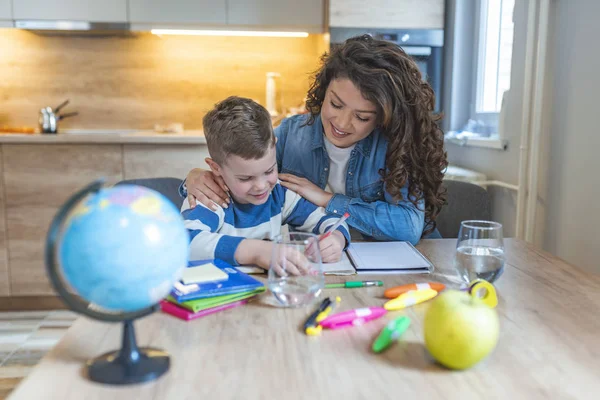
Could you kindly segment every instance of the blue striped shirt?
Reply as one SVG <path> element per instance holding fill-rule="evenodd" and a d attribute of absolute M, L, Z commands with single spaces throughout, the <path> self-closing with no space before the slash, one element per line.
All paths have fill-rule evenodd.
<path fill-rule="evenodd" d="M 310 232 L 317 234 L 323 234 L 336 223 L 339 217 L 334 215 L 327 215 L 324 208 L 315 205 L 294 192 L 285 188 L 277 182 L 266 202 L 260 205 L 246 204 L 238 204 L 233 200 L 228 208 L 224 209 L 220 206 L 214 211 L 199 203 L 196 207 L 190 208 L 186 197 L 181 209 L 185 224 L 190 234 L 190 260 L 221 259 L 233 265 L 238 265 L 234 256 L 237 249 L 242 240 L 247 239 L 272 240 L 281 234 L 282 226 L 288 225 L 297 231 Z M 345 236 L 347 244 L 351 243 L 347 225 L 343 223 L 338 229 Z"/>

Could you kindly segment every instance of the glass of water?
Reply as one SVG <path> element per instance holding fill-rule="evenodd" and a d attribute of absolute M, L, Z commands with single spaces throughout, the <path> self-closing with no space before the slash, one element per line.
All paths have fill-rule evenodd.
<path fill-rule="evenodd" d="M 312 304 L 322 291 L 325 283 L 318 240 L 318 236 L 308 233 L 294 232 L 278 237 L 274 241 L 268 277 L 268 287 L 280 304 L 286 307 L 298 307 Z"/>
<path fill-rule="evenodd" d="M 461 277 L 467 284 L 476 279 L 482 279 L 492 283 L 497 280 L 504 270 L 505 258 L 502 227 L 500 223 L 490 221 L 471 220 L 462 222 L 459 232 L 457 246 L 455 261 L 455 266 Z"/>

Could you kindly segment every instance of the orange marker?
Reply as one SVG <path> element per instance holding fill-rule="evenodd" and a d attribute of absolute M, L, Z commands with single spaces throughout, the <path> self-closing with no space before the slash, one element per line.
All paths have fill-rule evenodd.
<path fill-rule="evenodd" d="M 430 282 L 428 283 L 424 283 L 408 284 L 395 287 L 385 290 L 384 295 L 387 298 L 394 299 L 402 294 L 412 290 L 417 290 L 432 289 L 439 292 L 445 289 L 445 285 L 440 283 Z"/>

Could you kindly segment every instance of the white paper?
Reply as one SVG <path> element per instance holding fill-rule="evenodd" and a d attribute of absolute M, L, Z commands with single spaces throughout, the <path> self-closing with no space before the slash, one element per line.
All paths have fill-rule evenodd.
<path fill-rule="evenodd" d="M 433 266 L 418 250 L 408 242 L 364 242 L 352 243 L 348 249 L 348 252 L 352 261 L 355 265 L 358 273 L 370 274 L 385 273 L 427 273 L 432 272 Z"/>
<path fill-rule="evenodd" d="M 356 274 L 356 271 L 346 252 L 342 252 L 342 256 L 340 261 L 336 263 L 322 263 L 324 275 L 352 275 Z"/>
<path fill-rule="evenodd" d="M 268 271 L 258 266 L 246 265 L 244 266 L 236 266 L 235 268 L 239 271 L 243 273 L 250 274 L 263 274 L 267 272 Z"/>

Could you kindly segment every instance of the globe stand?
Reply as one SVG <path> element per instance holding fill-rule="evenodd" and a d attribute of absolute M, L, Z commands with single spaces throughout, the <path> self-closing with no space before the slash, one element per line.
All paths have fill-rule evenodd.
<path fill-rule="evenodd" d="M 138 348 L 132 320 L 126 320 L 123 325 L 123 331 L 122 346 L 120 350 L 106 353 L 87 362 L 87 374 L 90 380 L 101 383 L 118 385 L 139 383 L 151 381 L 156 379 L 162 375 L 169 369 L 170 363 L 170 359 L 167 353 L 158 349 L 150 348 L 146 347 Z"/>
<path fill-rule="evenodd" d="M 91 380 L 99 383 L 120 385 L 140 383 L 155 380 L 166 372 L 170 366 L 170 359 L 168 354 L 158 349 L 145 347 L 138 348 L 133 324 L 134 320 L 150 315 L 160 308 L 158 304 L 136 311 L 114 311 L 107 310 L 82 298 L 72 291 L 68 283 L 62 274 L 57 262 L 56 250 L 61 226 L 74 207 L 88 195 L 99 191 L 103 185 L 103 181 L 99 180 L 91 184 L 74 195 L 61 207 L 51 223 L 46 242 L 46 252 L 45 259 L 48 276 L 54 288 L 64 302 L 71 310 L 91 318 L 106 322 L 123 322 L 123 332 L 122 345 L 120 350 L 108 353 L 87 362 L 86 369 L 87 377 Z"/>

